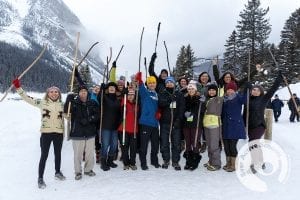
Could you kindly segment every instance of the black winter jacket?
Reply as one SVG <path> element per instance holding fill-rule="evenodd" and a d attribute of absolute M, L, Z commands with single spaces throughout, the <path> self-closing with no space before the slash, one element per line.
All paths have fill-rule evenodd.
<path fill-rule="evenodd" d="M 185 116 L 187 115 L 185 113 L 184 116 L 183 128 L 196 128 L 197 126 L 198 113 L 199 109 L 199 105 L 201 104 L 200 113 L 199 128 L 202 128 L 203 126 L 203 120 L 205 109 L 205 103 L 200 102 L 200 97 L 198 94 L 194 96 L 186 95 L 185 98 L 185 112 L 190 112 L 193 119 L 192 121 L 186 121 L 189 119 Z"/>
<path fill-rule="evenodd" d="M 95 101 L 89 99 L 85 102 L 82 102 L 79 97 L 72 94 L 68 96 L 66 102 L 64 106 L 64 112 L 67 113 L 69 102 L 71 102 L 71 127 L 70 138 L 73 139 L 77 140 L 84 139 L 88 139 L 96 136 L 97 132 L 97 125 L 99 122 L 99 107 Z"/>
<path fill-rule="evenodd" d="M 121 122 L 121 103 L 118 99 L 116 95 L 117 94 L 104 94 L 103 97 L 103 108 L 99 108 L 102 109 L 103 109 L 102 128 L 102 129 L 111 130 L 117 130 Z M 99 102 L 101 102 L 101 93 L 99 93 L 98 97 Z"/>
<path fill-rule="evenodd" d="M 184 116 L 185 106 L 185 100 L 183 94 L 179 91 L 175 91 L 175 87 L 174 89 L 170 89 L 166 88 L 160 93 L 159 94 L 158 99 L 158 103 L 159 107 L 161 110 L 161 114 L 160 123 L 169 124 L 171 123 L 171 110 L 173 110 L 173 124 L 175 128 L 180 128 L 181 126 L 181 122 Z M 176 108 L 171 109 L 171 103 L 173 102 L 177 102 L 173 105 L 176 105 Z"/>
<path fill-rule="evenodd" d="M 265 128 L 266 126 L 264 118 L 264 111 L 268 102 L 274 94 L 282 81 L 282 76 L 283 75 L 279 74 L 276 79 L 272 86 L 267 92 L 266 94 L 261 94 L 261 96 L 250 96 L 249 105 L 249 129 L 253 129 L 259 127 L 263 127 Z"/>

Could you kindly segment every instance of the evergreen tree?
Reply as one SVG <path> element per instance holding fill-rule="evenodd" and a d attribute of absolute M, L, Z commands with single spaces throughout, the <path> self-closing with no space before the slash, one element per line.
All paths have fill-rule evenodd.
<path fill-rule="evenodd" d="M 194 63 L 196 59 L 194 55 L 194 53 L 189 43 L 187 47 L 186 47 L 183 45 L 180 50 L 179 54 L 178 54 L 176 63 L 176 67 L 174 70 L 174 75 L 177 80 L 180 77 L 184 76 L 190 79 L 193 77 L 193 63 Z"/>
<path fill-rule="evenodd" d="M 245 73 L 247 72 L 248 60 L 248 53 L 250 50 L 250 55 L 251 71 L 255 70 L 255 64 L 259 63 L 263 63 L 267 52 L 267 48 L 269 47 L 267 40 L 271 31 L 271 26 L 269 23 L 269 19 L 265 18 L 269 10 L 269 8 L 266 9 L 260 8 L 260 0 L 248 0 L 248 3 L 245 8 L 239 15 L 241 19 L 238 21 L 238 25 L 236 26 L 238 35 L 237 40 L 237 46 L 239 50 L 239 56 L 242 69 L 242 72 Z"/>
<path fill-rule="evenodd" d="M 281 41 L 279 46 L 280 50 L 279 62 L 282 67 L 282 70 L 289 80 L 292 80 L 292 82 L 296 82 L 300 80 L 300 73 L 299 75 L 300 69 L 300 8 L 291 14 L 291 15 L 288 20 L 287 20 L 281 33 Z"/>
<path fill-rule="evenodd" d="M 235 74 L 239 74 L 240 70 L 239 67 L 239 61 L 237 43 L 237 34 L 235 30 L 234 30 L 226 42 L 226 44 L 224 45 L 226 48 L 224 55 L 224 65 L 222 69 L 223 72 L 228 71 L 230 71 L 234 73 Z"/>

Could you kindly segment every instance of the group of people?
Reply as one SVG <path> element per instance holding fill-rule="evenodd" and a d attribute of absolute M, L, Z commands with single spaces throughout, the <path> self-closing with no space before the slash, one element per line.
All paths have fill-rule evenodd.
<path fill-rule="evenodd" d="M 296 93 L 294 93 L 290 99 L 287 102 L 288 107 L 290 111 L 290 115 L 289 120 L 291 123 L 295 122 L 295 118 L 297 121 L 298 122 L 300 122 L 299 114 L 300 110 L 300 99 L 298 98 Z M 278 122 L 278 120 L 281 114 L 281 110 L 284 105 L 283 101 L 281 100 L 277 94 L 275 94 L 274 98 L 267 107 L 273 110 L 274 118 L 275 122 Z"/>
<path fill-rule="evenodd" d="M 28 96 L 22 88 L 19 80 L 15 79 L 13 83 L 17 91 L 25 101 L 41 109 L 41 135 L 40 139 L 41 155 L 39 166 L 38 188 L 46 188 L 43 176 L 50 145 L 53 141 L 55 156 L 55 177 L 60 180 L 66 179 L 60 170 L 61 160 L 61 153 L 64 129 L 64 117 L 70 122 L 68 137 L 72 140 L 74 155 L 74 168 L 76 181 L 82 179 L 82 174 L 89 176 L 95 176 L 93 169 L 96 162 L 100 162 L 102 171 L 107 171 L 118 166 L 114 162 L 120 149 L 124 170 L 136 170 L 136 155 L 139 155 L 141 170 L 148 170 L 147 154 L 149 141 L 151 143 L 150 164 L 157 168 L 167 169 L 170 165 L 176 170 L 181 170 L 180 164 L 182 139 L 185 143 L 185 150 L 183 155 L 186 160 L 184 170 L 193 170 L 197 168 L 201 159 L 200 147 L 205 141 L 209 159 L 203 166 L 210 171 L 215 171 L 221 169 L 221 152 L 223 145 L 226 157 L 226 163 L 222 168 L 229 173 L 235 171 L 235 160 L 238 154 L 237 147 L 238 140 L 249 138 L 249 141 L 262 138 L 266 127 L 264 117 L 264 111 L 267 104 L 278 88 L 282 80 L 282 76 L 280 72 L 272 87 L 267 92 L 259 85 L 254 85 L 244 80 L 238 81 L 231 72 L 225 72 L 220 78 L 216 62 L 213 67 L 216 82 L 211 82 L 210 75 L 206 72 L 201 73 L 197 80 L 189 80 L 183 77 L 176 81 L 164 68 L 158 77 L 153 69 L 157 54 L 153 53 L 149 67 L 149 75 L 144 82 L 141 71 L 133 76 L 131 82 L 121 79 L 117 81 L 115 76 L 116 66 L 114 61 L 110 74 L 110 82 L 95 86 L 90 91 L 76 71 L 75 75 L 80 86 L 77 92 L 68 95 L 65 103 L 62 102 L 60 89 L 53 86 L 47 89 L 45 97 L 41 99 L 36 99 Z M 246 111 L 247 91 L 250 90 L 249 103 L 249 113 L 242 112 L 243 107 Z M 263 161 L 261 160 L 251 166 L 253 171 L 262 166 Z M 249 118 L 247 137 L 245 128 L 245 121 L 246 113 Z M 159 149 L 162 155 L 163 163 L 159 163 L 158 155 Z M 84 159 L 84 166 L 82 171 L 82 163 Z"/>

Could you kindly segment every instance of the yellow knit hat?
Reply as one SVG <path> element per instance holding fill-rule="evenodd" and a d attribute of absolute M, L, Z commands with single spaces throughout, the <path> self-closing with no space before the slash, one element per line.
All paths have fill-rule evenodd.
<path fill-rule="evenodd" d="M 153 76 L 149 76 L 146 81 L 147 84 L 152 83 L 156 83 L 156 78 Z"/>

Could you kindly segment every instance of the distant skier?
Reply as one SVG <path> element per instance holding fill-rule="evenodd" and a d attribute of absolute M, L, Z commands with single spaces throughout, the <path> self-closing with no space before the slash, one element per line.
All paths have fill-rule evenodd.
<path fill-rule="evenodd" d="M 63 139 L 64 128 L 63 109 L 63 104 L 61 100 L 61 94 L 60 89 L 54 86 L 51 87 L 46 90 L 46 94 L 43 99 L 39 99 L 33 98 L 28 96 L 21 86 L 19 79 L 15 79 L 12 84 L 15 86 L 16 90 L 23 100 L 32 105 L 40 109 L 42 114 L 40 131 L 41 131 L 40 139 L 41 155 L 39 163 L 38 178 L 38 188 L 45 189 L 46 185 L 43 178 L 44 174 L 45 167 L 51 143 L 52 141 L 53 143 L 55 159 L 55 177 L 59 180 L 65 180 L 65 177 L 60 170 L 61 166 L 61 154 Z"/>

